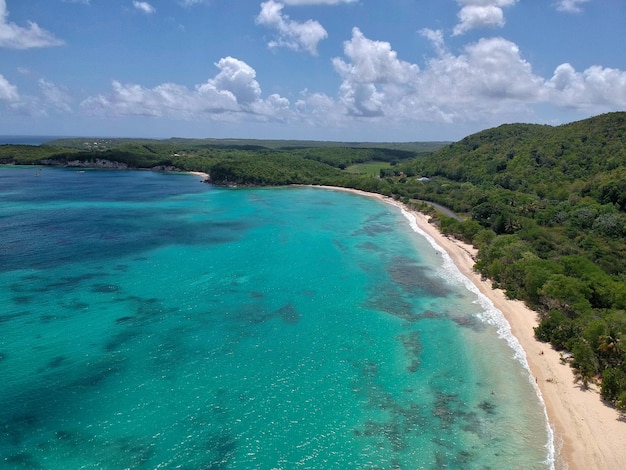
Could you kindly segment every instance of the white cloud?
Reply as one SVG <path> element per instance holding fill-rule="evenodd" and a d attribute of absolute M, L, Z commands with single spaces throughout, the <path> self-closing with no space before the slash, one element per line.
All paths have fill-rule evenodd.
<path fill-rule="evenodd" d="M 345 78 L 353 82 L 368 83 L 408 82 L 420 69 L 417 65 L 402 61 L 397 58 L 397 54 L 391 47 L 390 43 L 382 41 L 376 41 L 366 38 L 358 28 L 353 28 L 351 40 L 344 42 L 344 54 L 350 59 L 350 63 L 346 63 L 343 59 L 337 58 L 333 59 L 334 68 Z"/>
<path fill-rule="evenodd" d="M 273 0 L 270 0 L 261 4 L 261 11 L 256 19 L 257 24 L 263 25 L 274 29 L 278 34 L 278 39 L 269 43 L 269 47 L 287 47 L 296 51 L 305 50 L 313 55 L 317 55 L 317 46 L 319 42 L 327 37 L 327 32 L 317 21 L 309 20 L 303 23 L 295 22 L 281 12 L 284 5 Z"/>
<path fill-rule="evenodd" d="M 62 0 L 63 2 L 68 3 L 75 3 L 89 5 L 91 1 L 92 0 Z"/>
<path fill-rule="evenodd" d="M 81 107 L 90 113 L 117 116 L 136 115 L 140 116 L 161 117 L 165 116 L 177 119 L 195 119 L 206 116 L 228 120 L 234 115 L 245 115 L 262 120 L 281 119 L 284 114 L 288 112 L 290 104 L 287 99 L 275 94 L 264 100 L 261 96 L 262 90 L 256 79 L 256 71 L 244 62 L 231 57 L 225 57 L 215 64 L 220 70 L 216 76 L 192 90 L 184 86 L 171 83 L 165 83 L 149 89 L 137 84 L 123 84 L 115 80 L 112 85 L 112 94 L 89 97 L 81 103 Z"/>
<path fill-rule="evenodd" d="M 6 0 L 0 0 L 0 47 L 15 49 L 23 49 L 43 47 L 58 46 L 65 43 L 61 40 L 57 39 L 53 34 L 41 28 L 36 23 L 28 21 L 28 27 L 22 27 L 8 21 L 9 14 L 6 4 Z"/>
<path fill-rule="evenodd" d="M 256 80 L 256 71 L 246 63 L 237 59 L 231 57 L 227 57 L 221 59 L 216 65 L 220 70 L 217 76 L 206 83 L 199 88 L 201 92 L 208 88 L 221 91 L 226 91 L 232 94 L 236 102 L 242 105 L 248 105 L 257 101 L 261 95 L 261 88 L 259 84 Z"/>
<path fill-rule="evenodd" d="M 505 22 L 503 8 L 515 4 L 518 0 L 456 0 L 462 7 L 458 14 L 459 22 L 454 29 L 453 35 L 460 35 L 470 30 L 478 28 L 495 28 L 504 26 Z"/>
<path fill-rule="evenodd" d="M 311 93 L 307 90 L 303 90 L 294 106 L 298 121 L 312 128 L 316 128 L 321 126 L 337 130 L 347 124 L 345 108 L 344 104 L 323 93 Z"/>
<path fill-rule="evenodd" d="M 14 102 L 18 100 L 19 98 L 17 87 L 13 85 L 0 73 L 0 100 Z"/>
<path fill-rule="evenodd" d="M 152 14 L 156 12 L 155 8 L 149 3 L 148 2 L 140 1 L 135 1 L 137 0 L 133 1 L 133 6 L 138 10 L 146 14 Z"/>
<path fill-rule="evenodd" d="M 425 29 L 420 33 L 431 42 L 437 54 L 420 70 L 417 65 L 401 61 L 389 43 L 370 40 L 355 28 L 352 40 L 344 44 L 345 59 L 335 58 L 332 63 L 343 80 L 339 92 L 339 101 L 345 109 L 345 114 L 370 118 L 384 117 L 386 121 L 436 121 L 453 123 L 517 120 L 532 116 L 534 105 L 548 105 L 556 108 L 598 113 L 626 108 L 626 71 L 593 66 L 579 73 L 569 64 L 560 65 L 549 80 L 535 74 L 530 63 L 523 58 L 517 44 L 502 38 L 485 38 L 465 46 L 462 54 L 454 55 L 447 50 L 441 31 Z"/>
<path fill-rule="evenodd" d="M 446 52 L 441 31 L 423 30 L 422 34 L 432 42 L 438 55 L 430 60 L 424 70 L 420 71 L 419 66 L 398 59 L 397 55 L 389 43 L 369 40 L 355 27 L 352 40 L 344 44 L 344 53 L 350 62 L 337 58 L 333 61 L 336 70 L 343 79 L 340 91 L 340 99 L 349 114 L 364 116 L 383 116 L 387 118 L 412 119 L 472 120 L 503 111 L 513 106 L 518 109 L 526 103 L 541 100 L 543 80 L 532 73 L 530 64 L 523 60 L 516 45 L 502 38 L 484 39 L 466 46 L 464 54 L 456 56 Z"/>
<path fill-rule="evenodd" d="M 429 40 L 433 46 L 438 56 L 444 54 L 446 50 L 445 45 L 443 31 L 441 30 L 434 30 L 427 28 L 425 28 L 419 31 L 421 35 Z"/>
<path fill-rule="evenodd" d="M 41 96 L 23 95 L 19 94 L 17 87 L 9 83 L 0 73 L 0 102 L 5 101 L 10 112 L 16 115 L 26 116 L 35 118 L 48 117 L 50 109 L 61 113 L 66 114 L 72 111 L 69 105 L 71 100 L 69 95 L 51 82 L 44 79 L 38 81 Z"/>
<path fill-rule="evenodd" d="M 44 118 L 49 116 L 46 108 L 36 97 L 30 96 L 21 96 L 18 101 L 10 103 L 9 108 L 11 113 L 16 115 L 29 117 L 30 118 Z"/>
<path fill-rule="evenodd" d="M 200 4 L 205 3 L 205 0 L 179 0 L 178 2 L 181 6 L 185 7 L 189 7 Z"/>
<path fill-rule="evenodd" d="M 457 35 L 463 34 L 469 30 L 484 27 L 490 27 L 494 28 L 504 26 L 505 22 L 503 12 L 501 8 L 491 5 L 481 6 L 471 5 L 462 8 L 458 15 L 460 22 L 454 29 L 454 34 Z"/>
<path fill-rule="evenodd" d="M 163 116 L 163 109 L 168 109 L 173 112 L 178 110 L 183 111 L 185 107 L 185 102 L 189 93 L 186 88 L 169 83 L 163 84 L 151 89 L 144 88 L 140 85 L 132 84 L 125 85 L 117 81 L 112 81 L 113 92 L 108 96 L 102 95 L 88 98 L 81 103 L 82 107 L 96 114 L 100 113 L 115 116 L 133 115 L 158 117 Z"/>
<path fill-rule="evenodd" d="M 557 67 L 552 78 L 547 82 L 547 87 L 550 93 L 550 98 L 553 103 L 564 108 L 589 110 L 593 112 L 601 112 L 607 109 L 626 108 L 626 72 L 616 69 L 593 66 L 582 72 L 577 72 L 570 64 L 566 63 Z"/>
<path fill-rule="evenodd" d="M 71 108 L 69 104 L 71 100 L 70 96 L 66 92 L 62 90 L 53 83 L 44 79 L 40 79 L 38 83 L 42 94 L 47 104 L 62 112 L 71 112 Z"/>
<path fill-rule="evenodd" d="M 571 13 L 578 13 L 582 12 L 582 5 L 590 1 L 591 0 L 560 0 L 556 2 L 556 9 L 559 11 Z"/>
<path fill-rule="evenodd" d="M 501 38 L 490 38 L 467 45 L 463 54 L 457 56 L 446 53 L 430 60 L 428 66 L 420 78 L 418 101 L 441 116 L 446 116 L 452 120 L 470 121 L 482 119 L 488 116 L 513 114 L 511 111 L 524 113 L 528 105 L 542 100 L 544 94 L 542 89 L 543 79 L 532 72 L 531 65 L 521 58 L 518 47 L 513 43 Z"/>
<path fill-rule="evenodd" d="M 370 40 L 364 36 L 358 28 L 353 28 L 351 40 L 344 43 L 344 54 L 348 57 L 349 63 L 339 58 L 332 59 L 335 69 L 341 76 L 343 80 L 340 90 L 341 101 L 346 107 L 348 113 L 360 116 L 379 116 L 384 114 L 385 98 L 403 95 L 402 89 L 412 86 L 418 76 L 419 69 L 417 65 L 399 60 L 396 53 L 388 42 Z"/>

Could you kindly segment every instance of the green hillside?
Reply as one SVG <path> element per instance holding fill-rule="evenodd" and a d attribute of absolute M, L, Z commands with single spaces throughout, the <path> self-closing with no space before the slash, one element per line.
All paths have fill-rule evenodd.
<path fill-rule="evenodd" d="M 419 170 L 433 176 L 443 176 L 453 181 L 477 184 L 494 184 L 506 189 L 528 193 L 552 199 L 568 199 L 572 184 L 577 182 L 591 185 L 587 190 L 602 190 L 604 177 L 611 179 L 622 177 L 626 158 L 626 113 L 613 113 L 558 127 L 523 124 L 508 124 L 472 135 L 441 150 L 419 166 Z"/>
<path fill-rule="evenodd" d="M 464 214 L 464 223 L 441 216 L 439 222 L 442 230 L 469 241 L 479 248 L 477 269 L 513 298 L 521 299 L 540 313 L 541 322 L 536 332 L 538 338 L 572 354 L 576 377 L 585 385 L 590 381 L 601 381 L 602 397 L 626 408 L 626 347 L 623 343 L 626 319 L 626 113 L 612 113 L 557 127 L 522 124 L 505 125 L 469 136 L 424 158 L 400 165 L 394 170 L 395 190 L 399 197 L 431 200 Z M 429 181 L 416 181 L 416 177 L 428 177 Z"/>

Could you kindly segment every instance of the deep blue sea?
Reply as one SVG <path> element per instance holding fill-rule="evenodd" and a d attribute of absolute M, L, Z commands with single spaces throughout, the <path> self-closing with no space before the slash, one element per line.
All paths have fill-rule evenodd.
<path fill-rule="evenodd" d="M 1 167 L 0 180 L 0 468 L 15 469 L 551 469 L 553 454 L 545 410 L 519 350 L 500 314 L 467 283 L 444 254 L 412 227 L 410 215 L 382 201 L 343 192 L 315 188 L 225 189 L 202 184 L 197 176 L 134 171 L 76 170 L 33 167 Z"/>

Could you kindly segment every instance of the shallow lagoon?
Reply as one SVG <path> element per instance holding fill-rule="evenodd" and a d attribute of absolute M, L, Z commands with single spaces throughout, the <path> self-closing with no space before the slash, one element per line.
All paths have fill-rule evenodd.
<path fill-rule="evenodd" d="M 549 468 L 545 414 L 528 374 L 499 330 L 494 315 L 443 263 L 435 248 L 413 231 L 399 209 L 369 198 L 313 188 L 253 189 L 225 190 L 198 183 L 198 177 L 147 172 L 85 171 L 43 168 L 1 168 L 0 173 L 0 223 L 4 237 L 0 252 L 0 383 L 0 454 L 6 468 L 147 468 L 373 468 Z"/>

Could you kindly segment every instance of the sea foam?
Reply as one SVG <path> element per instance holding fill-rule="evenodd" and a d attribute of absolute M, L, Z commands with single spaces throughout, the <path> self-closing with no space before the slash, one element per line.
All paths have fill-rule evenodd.
<path fill-rule="evenodd" d="M 501 311 L 495 307 L 491 299 L 484 295 L 472 281 L 460 271 L 448 253 L 437 243 L 435 239 L 418 226 L 416 216 L 402 205 L 390 201 L 390 204 L 400 208 L 403 216 L 407 219 L 412 230 L 426 239 L 430 245 L 442 255 L 442 267 L 438 274 L 449 282 L 462 285 L 477 297 L 476 303 L 482 308 L 478 316 L 480 320 L 496 328 L 499 337 L 505 340 L 513 352 L 514 358 L 519 361 L 528 373 L 528 378 L 535 391 L 542 406 L 547 425 L 546 426 L 548 440 L 546 444 L 547 456 L 545 463 L 549 465 L 551 469 L 555 469 L 555 455 L 554 432 L 549 422 L 546 408 L 541 391 L 534 378 L 527 360 L 526 353 L 519 341 L 512 333 L 510 324 Z"/>

